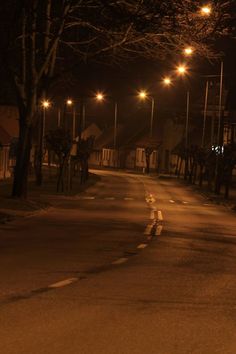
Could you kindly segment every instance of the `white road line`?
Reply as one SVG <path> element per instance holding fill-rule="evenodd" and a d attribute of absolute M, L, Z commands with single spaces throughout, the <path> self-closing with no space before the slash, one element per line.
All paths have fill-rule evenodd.
<path fill-rule="evenodd" d="M 70 279 L 66 279 L 50 285 L 49 284 L 48 288 L 58 288 L 66 286 L 71 284 L 79 280 L 77 279 L 79 278 L 68 278 Z"/>
<path fill-rule="evenodd" d="M 158 236 L 160 236 L 162 231 L 163 227 L 162 225 L 158 225 L 156 229 L 155 235 Z"/>
<path fill-rule="evenodd" d="M 161 211 L 158 211 L 158 221 L 163 221 L 163 216 Z"/>
<path fill-rule="evenodd" d="M 108 200 L 114 200 L 116 198 L 112 197 L 106 197 L 103 199 Z"/>
<path fill-rule="evenodd" d="M 135 199 L 133 198 L 129 197 L 125 197 L 124 200 L 129 201 L 131 201 Z"/>
<path fill-rule="evenodd" d="M 143 249 L 147 247 L 147 244 L 141 244 L 136 247 L 139 249 Z"/>
<path fill-rule="evenodd" d="M 184 204 L 188 204 L 188 202 L 186 201 L 181 202 Z"/>
<path fill-rule="evenodd" d="M 84 196 L 86 197 L 81 197 L 81 199 L 86 200 L 92 200 L 96 198 L 93 196 Z"/>
<path fill-rule="evenodd" d="M 111 263 L 115 265 L 116 265 L 124 263 L 129 259 L 127 258 L 119 258 L 119 259 L 113 262 Z"/>
<path fill-rule="evenodd" d="M 157 210 L 156 209 L 152 209 L 150 213 L 150 219 L 156 219 L 157 217 Z"/>
<path fill-rule="evenodd" d="M 175 201 L 173 200 L 169 200 L 170 203 L 175 203 Z"/>
<path fill-rule="evenodd" d="M 151 224 L 147 225 L 147 226 L 144 232 L 144 235 L 150 235 L 153 225 L 152 224 L 150 225 Z"/>
<path fill-rule="evenodd" d="M 149 203 L 154 203 L 156 200 L 152 194 L 148 194 L 145 199 L 146 199 L 146 202 Z"/>

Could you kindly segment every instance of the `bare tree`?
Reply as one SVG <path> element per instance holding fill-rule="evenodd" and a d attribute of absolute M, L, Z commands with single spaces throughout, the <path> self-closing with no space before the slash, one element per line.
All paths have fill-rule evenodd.
<path fill-rule="evenodd" d="M 68 163 L 68 159 L 69 159 L 72 146 L 72 140 L 71 136 L 69 132 L 61 128 L 58 128 L 58 129 L 51 131 L 47 134 L 45 138 L 48 151 L 50 151 L 54 152 L 57 157 L 58 163 L 58 171 L 57 188 L 57 192 L 62 191 L 60 192 L 64 192 L 64 178 L 65 168 Z"/>
<path fill-rule="evenodd" d="M 85 61 L 93 59 L 107 61 L 111 59 L 115 62 L 128 59 L 142 55 L 147 57 L 162 58 L 166 55 L 179 51 L 187 43 L 193 45 L 200 54 L 211 57 L 213 53 L 209 45 L 216 36 L 227 34 L 230 28 L 230 19 L 229 12 L 234 0 L 215 0 L 212 4 L 213 9 L 211 16 L 203 18 L 200 14 L 201 1 L 180 0 L 137 0 L 121 0 L 117 1 L 99 0 L 30 0 L 9 0 L 5 9 L 10 9 L 5 25 L 8 36 L 4 52 L 5 64 L 8 68 L 16 94 L 19 111 L 19 143 L 12 195 L 16 197 L 26 197 L 27 191 L 28 170 L 32 140 L 32 134 L 37 122 L 37 110 L 50 85 L 61 69 L 62 59 L 73 51 L 79 59 Z M 14 17 L 10 16 L 14 12 Z"/>

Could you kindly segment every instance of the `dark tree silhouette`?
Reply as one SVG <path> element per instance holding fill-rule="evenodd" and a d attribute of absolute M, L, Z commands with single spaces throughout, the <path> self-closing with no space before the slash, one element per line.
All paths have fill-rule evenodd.
<path fill-rule="evenodd" d="M 76 54 L 79 60 L 88 61 L 99 56 L 99 60 L 107 61 L 111 59 L 114 63 L 123 61 L 141 55 L 150 58 L 161 58 L 172 53 L 179 52 L 186 43 L 191 43 L 201 55 L 212 57 L 213 54 L 206 42 L 212 43 L 213 38 L 228 33 L 231 25 L 229 12 L 234 0 L 214 0 L 212 16 L 202 17 L 199 10 L 203 1 L 175 0 L 156 0 L 144 1 L 122 0 L 118 1 L 94 0 L 33 0 L 29 1 L 21 0 L 9 0 L 2 4 L 1 16 L 4 20 L 4 31 L 3 59 L 16 94 L 19 113 L 19 140 L 12 195 L 16 197 L 26 197 L 32 134 L 37 122 L 37 110 L 43 97 L 45 97 L 50 86 L 62 69 L 63 58 L 71 54 L 71 49 Z"/>
<path fill-rule="evenodd" d="M 46 146 L 49 152 L 54 152 L 57 157 L 58 161 L 58 171 L 57 188 L 57 192 L 63 192 L 65 188 L 64 179 L 65 170 L 67 166 L 72 146 L 72 139 L 69 131 L 65 131 L 64 129 L 60 128 L 58 128 L 58 129 L 47 132 L 49 133 L 45 136 Z"/>

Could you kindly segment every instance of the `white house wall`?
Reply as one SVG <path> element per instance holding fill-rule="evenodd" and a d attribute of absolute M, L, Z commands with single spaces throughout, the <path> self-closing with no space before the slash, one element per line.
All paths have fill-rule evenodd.
<path fill-rule="evenodd" d="M 146 167 L 146 163 L 145 150 L 144 148 L 137 148 L 136 151 L 136 167 L 139 168 L 144 168 Z M 158 154 L 157 150 L 155 150 L 151 153 L 150 158 L 150 168 L 153 169 L 157 169 L 158 165 Z"/>
<path fill-rule="evenodd" d="M 9 164 L 9 152 L 10 148 L 8 147 L 4 147 L 0 149 L 0 179 L 5 179 L 11 177 L 11 172 Z"/>

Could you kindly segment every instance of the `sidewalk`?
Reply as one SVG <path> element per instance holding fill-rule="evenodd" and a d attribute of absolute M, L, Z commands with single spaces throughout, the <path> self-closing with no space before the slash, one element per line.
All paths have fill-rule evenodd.
<path fill-rule="evenodd" d="M 222 187 L 221 193 L 220 195 L 216 195 L 215 193 L 208 191 L 206 183 L 201 187 L 198 186 L 198 184 L 191 184 L 186 181 L 182 178 L 177 178 L 176 176 L 172 175 L 163 175 L 165 174 L 157 176 L 156 177 L 162 179 L 166 179 L 164 178 L 172 179 L 176 181 L 177 181 L 183 185 L 188 186 L 192 186 L 193 190 L 198 193 L 202 195 L 208 200 L 216 204 L 223 205 L 231 210 L 236 211 L 236 185 L 232 186 L 229 192 L 229 198 L 227 199 L 224 198 L 224 187 Z"/>
<path fill-rule="evenodd" d="M 99 176 L 90 173 L 90 177 L 85 184 L 81 185 L 79 177 L 73 177 L 72 188 L 69 192 L 67 191 L 59 193 L 56 192 L 56 178 L 55 173 L 50 172 L 50 176 L 48 171 L 44 171 L 44 184 L 40 187 L 35 184 L 33 176 L 29 182 L 28 200 L 11 198 L 12 183 L 12 179 L 5 180 L 0 182 L 0 223 L 5 223 L 13 220 L 17 218 L 28 217 L 35 214 L 40 212 L 45 211 L 49 208 L 55 206 L 63 197 L 63 199 L 67 196 L 71 196 L 76 195 L 84 191 L 99 180 Z"/>

